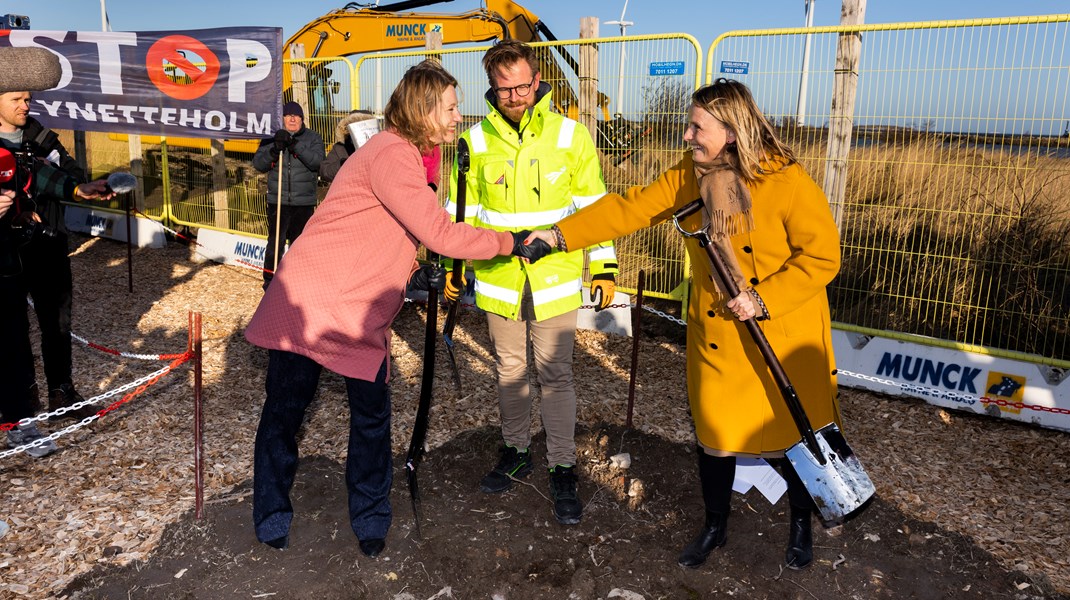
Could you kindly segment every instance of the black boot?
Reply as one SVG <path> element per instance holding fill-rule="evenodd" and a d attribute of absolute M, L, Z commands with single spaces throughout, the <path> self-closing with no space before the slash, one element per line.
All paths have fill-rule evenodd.
<path fill-rule="evenodd" d="M 677 561 L 681 566 L 695 568 L 703 564 L 707 559 L 712 550 L 724 546 L 727 539 L 727 523 L 728 513 L 716 513 L 707 511 L 705 526 L 695 539 L 685 547 Z"/>
<path fill-rule="evenodd" d="M 810 509 L 791 506 L 790 513 L 790 520 L 789 537 L 786 554 L 786 564 L 789 569 L 798 570 L 804 569 L 812 562 L 813 556 L 812 525 L 812 513 Z"/>

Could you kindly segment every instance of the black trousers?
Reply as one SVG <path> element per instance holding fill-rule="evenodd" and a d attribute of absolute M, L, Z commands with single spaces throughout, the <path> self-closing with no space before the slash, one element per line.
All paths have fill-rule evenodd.
<path fill-rule="evenodd" d="M 295 477 L 299 461 L 297 435 L 317 388 L 322 366 L 306 357 L 289 352 L 270 350 L 266 384 L 267 396 L 257 431 L 254 449 L 253 516 L 258 541 L 267 542 L 288 535 L 293 515 L 293 507 L 289 496 Z M 385 359 L 374 382 L 345 377 L 350 413 L 350 428 L 346 469 L 346 480 L 351 528 L 359 539 L 385 538 L 391 523 L 392 515 L 389 497 L 393 473 L 390 427 L 391 406 L 388 386 L 386 382 L 387 366 Z"/>
<path fill-rule="evenodd" d="M 27 291 L 24 280 L 19 276 L 0 277 L 0 422 L 11 423 L 33 415 L 40 408 L 35 378 L 35 368 L 29 335 L 28 306 L 26 301 Z"/>
<path fill-rule="evenodd" d="M 279 219 L 278 239 L 280 246 L 285 246 L 287 239 L 292 244 L 302 232 L 314 212 L 314 206 L 300 206 L 282 205 L 281 214 L 277 216 L 277 204 L 269 202 L 267 206 L 268 232 L 267 245 L 264 257 L 264 278 L 265 284 L 270 282 L 273 277 L 273 272 L 276 267 L 275 263 L 276 219 Z M 278 260 L 281 261 L 284 249 L 280 247 Z"/>
<path fill-rule="evenodd" d="M 55 238 L 36 238 L 23 249 L 22 256 L 25 285 L 33 302 L 41 334 L 41 350 L 48 390 L 54 390 L 65 384 L 72 384 L 72 340 L 71 335 L 73 288 L 72 274 L 67 234 L 59 233 Z"/>

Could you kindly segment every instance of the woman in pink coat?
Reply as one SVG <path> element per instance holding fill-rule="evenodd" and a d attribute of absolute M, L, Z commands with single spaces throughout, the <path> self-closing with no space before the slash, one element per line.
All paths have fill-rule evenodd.
<path fill-rule="evenodd" d="M 374 558 L 383 550 L 391 519 L 389 492 L 392 481 L 389 394 L 388 390 L 390 326 L 402 307 L 409 278 L 416 287 L 441 286 L 445 276 L 435 276 L 437 267 L 416 268 L 415 258 L 420 242 L 436 253 L 453 257 L 483 259 L 512 254 L 535 260 L 549 247 L 524 246 L 525 234 L 490 231 L 452 222 L 428 184 L 429 176 L 422 157 L 435 153 L 440 144 L 454 141 L 460 121 L 455 79 L 435 62 L 425 61 L 407 71 L 385 107 L 385 130 L 374 136 L 345 162 L 325 199 L 286 256 L 244 334 L 251 343 L 270 350 L 266 383 L 267 397 L 258 428 L 254 453 L 254 524 L 258 540 L 276 548 L 286 548 L 293 511 L 289 496 L 298 464 L 296 435 L 324 367 L 345 377 L 351 416 L 346 476 L 351 524 L 363 553 Z"/>

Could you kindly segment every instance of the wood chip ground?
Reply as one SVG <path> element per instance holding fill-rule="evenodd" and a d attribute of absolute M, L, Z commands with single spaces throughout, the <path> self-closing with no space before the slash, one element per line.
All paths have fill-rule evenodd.
<path fill-rule="evenodd" d="M 96 423 L 60 438 L 61 452 L 40 460 L 22 454 L 0 461 L 0 518 L 12 527 L 0 540 L 0 598 L 54 598 L 76 577 L 101 563 L 125 564 L 151 555 L 165 527 L 194 506 L 193 429 L 193 368 L 186 364 Z M 1045 581 L 1064 594 L 1070 591 L 1070 434 L 944 410 L 918 401 L 842 389 L 847 434 L 878 487 L 878 494 L 908 515 L 963 534 L 1000 559 L 1006 567 Z M 166 248 L 134 251 L 132 294 L 128 290 L 127 247 L 108 240 L 73 237 L 75 281 L 74 332 L 95 344 L 137 354 L 181 353 L 186 349 L 189 311 L 203 314 L 204 481 L 206 505 L 228 500 L 227 491 L 251 477 L 252 444 L 262 402 L 266 353 L 247 344 L 240 334 L 262 296 L 257 272 L 200 261 L 194 250 L 172 241 Z M 463 315 L 456 338 L 464 381 L 463 395 L 456 395 L 442 357 L 428 445 L 433 449 L 463 431 L 497 423 L 497 405 L 484 320 L 473 313 Z M 684 388 L 684 349 L 662 337 L 642 337 L 633 422 L 636 428 L 682 444 L 694 443 Z M 584 424 L 623 423 L 628 394 L 631 339 L 581 331 L 575 352 L 580 419 Z M 407 304 L 396 324 L 393 347 L 394 452 L 406 450 L 420 387 L 423 308 Z M 341 378 L 326 373 L 302 445 L 302 452 L 344 461 L 348 417 Z M 165 363 L 119 358 L 75 343 L 75 382 L 84 396 L 93 397 L 155 371 Z M 45 424 L 45 431 L 57 431 L 63 425 Z"/>

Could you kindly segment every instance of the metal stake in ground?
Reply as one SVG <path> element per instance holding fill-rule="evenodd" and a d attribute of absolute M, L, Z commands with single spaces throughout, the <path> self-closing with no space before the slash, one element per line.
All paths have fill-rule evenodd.
<path fill-rule="evenodd" d="M 467 174 L 470 166 L 469 148 L 466 139 L 460 138 L 457 144 L 457 155 L 456 159 L 458 168 L 456 208 L 455 222 L 462 223 L 465 217 Z M 457 394 L 461 395 L 461 382 L 454 351 L 454 344 L 452 337 L 455 328 L 460 301 L 449 301 L 442 335 L 453 373 Z M 452 284 L 456 289 L 463 290 L 463 266 L 464 262 L 460 259 L 454 259 L 451 275 Z"/>
<path fill-rule="evenodd" d="M 639 338 L 641 330 L 641 318 L 643 303 L 643 296 L 645 285 L 645 272 L 641 269 L 638 274 L 636 297 L 636 305 L 632 315 L 632 330 L 633 342 L 630 372 L 626 422 L 625 427 L 628 429 L 632 428 L 632 421 L 639 352 Z"/>
<path fill-rule="evenodd" d="M 825 426 L 815 433 L 793 386 L 756 319 L 752 317 L 744 323 L 759 350 L 777 385 L 803 439 L 787 450 L 786 454 L 815 503 L 826 526 L 842 523 L 852 513 L 861 508 L 875 494 L 875 487 L 834 423 Z M 685 236 L 696 240 L 705 251 L 710 260 L 720 288 L 730 299 L 740 295 L 740 290 L 731 276 L 722 256 L 714 247 L 706 229 L 690 233 L 680 225 L 680 221 L 701 209 L 703 205 L 702 199 L 697 199 L 674 213 L 674 226 Z"/>

